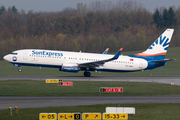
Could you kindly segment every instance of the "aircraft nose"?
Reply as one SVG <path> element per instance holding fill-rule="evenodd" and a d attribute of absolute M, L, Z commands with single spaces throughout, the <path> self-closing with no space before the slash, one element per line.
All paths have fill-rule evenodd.
<path fill-rule="evenodd" d="M 9 55 L 6 55 L 2 58 L 7 61 L 8 61 L 9 57 Z"/>

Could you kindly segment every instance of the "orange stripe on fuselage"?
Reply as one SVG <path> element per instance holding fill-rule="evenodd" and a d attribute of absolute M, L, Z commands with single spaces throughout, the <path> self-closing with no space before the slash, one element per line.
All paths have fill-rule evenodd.
<path fill-rule="evenodd" d="M 151 54 L 147 54 L 143 53 L 134 54 L 134 55 L 141 56 L 153 56 L 162 55 L 166 55 L 166 52 L 162 52 L 164 53 Z"/>

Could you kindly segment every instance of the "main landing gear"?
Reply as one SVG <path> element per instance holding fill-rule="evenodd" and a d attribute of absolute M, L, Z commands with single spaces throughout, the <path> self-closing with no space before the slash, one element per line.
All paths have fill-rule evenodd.
<path fill-rule="evenodd" d="M 91 73 L 86 71 L 84 73 L 85 78 L 86 77 L 90 77 L 91 75 Z"/>

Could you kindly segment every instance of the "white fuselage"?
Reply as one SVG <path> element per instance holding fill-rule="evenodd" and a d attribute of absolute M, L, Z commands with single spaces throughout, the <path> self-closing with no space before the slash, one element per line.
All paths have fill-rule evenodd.
<path fill-rule="evenodd" d="M 5 56 L 4 57 L 5 60 L 14 64 L 15 65 L 22 65 L 46 67 L 52 67 L 61 68 L 63 64 L 67 63 L 69 64 L 73 63 L 77 64 L 93 62 L 94 61 L 98 61 L 112 58 L 114 56 L 112 55 L 102 54 L 88 53 L 74 52 L 58 51 L 50 50 L 30 49 L 26 49 L 22 50 L 19 50 L 15 51 L 12 53 Z M 146 69 L 148 65 L 148 62 L 145 60 L 140 58 L 136 58 L 127 56 L 120 55 L 118 59 L 104 63 L 102 66 L 96 67 L 95 71 L 96 70 L 103 71 L 120 71 L 118 72 L 125 71 L 137 71 Z"/>

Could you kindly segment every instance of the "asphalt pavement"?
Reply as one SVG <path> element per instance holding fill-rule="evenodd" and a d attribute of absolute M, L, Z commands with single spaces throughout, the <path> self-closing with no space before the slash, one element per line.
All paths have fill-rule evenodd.
<path fill-rule="evenodd" d="M 40 107 L 59 106 L 67 106 L 86 105 L 107 104 L 131 103 L 180 103 L 180 95 L 154 95 L 152 96 L 148 95 L 146 96 L 0 96 L 0 110 L 4 109 L 8 109 L 9 106 L 18 106 L 18 108 L 35 108 Z M 176 85 L 180 85 L 180 76 L 94 76 L 90 77 L 76 76 L 0 76 L 0 80 L 40 80 L 53 79 L 57 79 L 75 81 L 119 81 L 140 82 L 154 82 L 168 84 L 174 83 L 172 84 Z"/>

